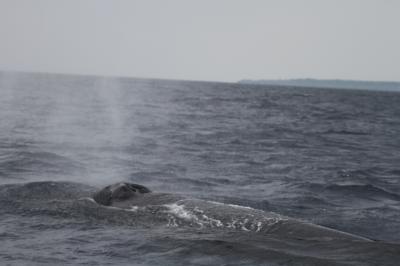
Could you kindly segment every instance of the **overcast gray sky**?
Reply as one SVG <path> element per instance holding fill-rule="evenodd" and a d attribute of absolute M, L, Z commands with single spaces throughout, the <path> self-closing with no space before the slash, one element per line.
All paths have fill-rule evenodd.
<path fill-rule="evenodd" d="M 246 78 L 253 79 L 300 78 L 308 77 L 371 80 L 400 80 L 400 1 L 396 0 L 0 0 L 0 70 L 16 70 L 163 78 L 201 80 L 235 81 Z"/>

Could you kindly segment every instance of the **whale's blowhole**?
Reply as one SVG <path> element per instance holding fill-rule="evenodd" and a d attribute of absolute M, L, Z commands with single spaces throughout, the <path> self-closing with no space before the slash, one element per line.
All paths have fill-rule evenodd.
<path fill-rule="evenodd" d="M 122 183 L 117 183 L 106 187 L 97 192 L 93 195 L 93 199 L 99 204 L 107 206 L 111 206 L 113 202 L 125 201 L 129 199 L 142 196 L 142 194 L 148 193 L 152 192 L 148 188 L 141 185 L 130 183 L 120 182 Z"/>

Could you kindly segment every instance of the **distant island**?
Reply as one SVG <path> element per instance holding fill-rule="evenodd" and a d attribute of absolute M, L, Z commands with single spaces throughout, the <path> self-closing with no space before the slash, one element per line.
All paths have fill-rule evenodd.
<path fill-rule="evenodd" d="M 239 81 L 239 83 L 246 84 L 272 85 L 286 86 L 305 87 L 327 88 L 350 89 L 361 89 L 368 90 L 391 91 L 400 91 L 400 82 L 369 81 L 343 80 L 335 79 L 331 80 L 313 79 L 299 79 L 277 80 L 250 80 L 246 79 Z"/>

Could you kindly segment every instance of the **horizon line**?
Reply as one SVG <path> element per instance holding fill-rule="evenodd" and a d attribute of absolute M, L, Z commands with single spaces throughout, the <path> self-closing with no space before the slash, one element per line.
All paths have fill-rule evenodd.
<path fill-rule="evenodd" d="M 94 74 L 70 72 L 46 71 L 22 70 L 0 69 L 0 72 L 16 73 L 27 74 L 48 74 L 70 76 L 78 76 L 112 78 L 126 78 L 148 80 L 172 81 L 195 82 L 218 83 L 235 84 L 246 81 L 295 81 L 304 80 L 327 81 L 336 81 L 359 82 L 368 82 L 375 83 L 373 82 L 394 83 L 400 83 L 400 80 L 370 80 L 356 79 L 334 78 L 320 78 L 306 77 L 298 78 L 300 77 L 292 78 L 242 78 L 235 81 L 210 80 L 188 79 L 170 78 L 137 76 L 124 75 L 102 74 Z"/>

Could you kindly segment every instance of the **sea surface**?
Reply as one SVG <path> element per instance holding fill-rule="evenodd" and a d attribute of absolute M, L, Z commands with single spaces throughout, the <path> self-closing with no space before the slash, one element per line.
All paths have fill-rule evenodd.
<path fill-rule="evenodd" d="M 400 257 L 400 93 L 393 92 L 264 86 L 260 85 L 43 74 L 0 72 L 0 265 L 399 265 Z M 170 204 L 125 210 L 101 206 L 91 200 L 91 195 L 103 186 L 122 181 L 141 184 L 156 192 L 170 193 L 197 200 L 192 205 Z M 340 239 L 320 235 L 325 229 L 331 232 L 345 232 L 354 237 Z M 310 229 L 304 230 L 297 224 L 306 224 Z M 294 221 L 290 228 L 285 221 Z"/>

